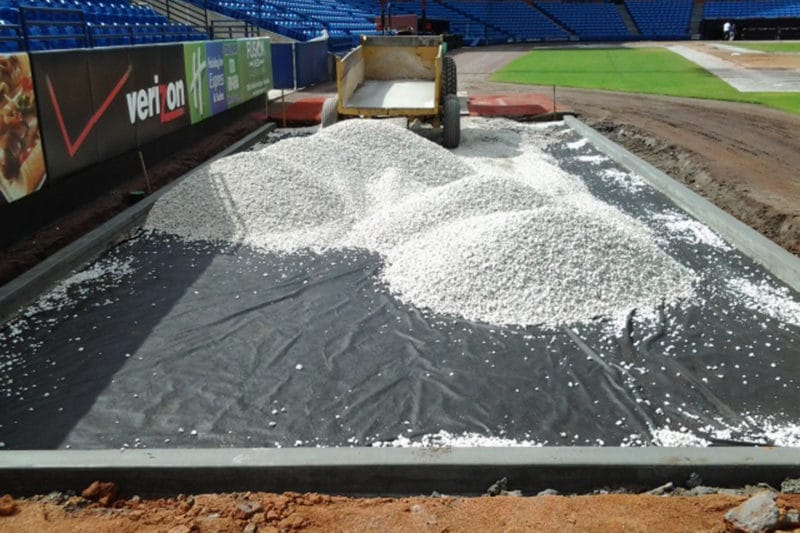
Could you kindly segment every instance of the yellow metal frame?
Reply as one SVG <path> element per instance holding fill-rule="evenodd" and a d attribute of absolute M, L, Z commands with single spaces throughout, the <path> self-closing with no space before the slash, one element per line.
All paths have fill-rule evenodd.
<path fill-rule="evenodd" d="M 440 114 L 440 99 L 442 80 L 442 68 L 444 48 L 441 38 L 432 42 L 431 38 L 419 39 L 404 37 L 382 37 L 379 41 L 374 38 L 362 38 L 362 44 L 342 58 L 337 58 L 336 71 L 338 102 L 338 113 L 345 116 L 378 117 L 394 117 L 401 116 L 417 118 L 428 117 L 438 118 Z M 419 57 L 419 65 L 411 65 L 411 69 L 418 67 L 418 74 L 427 69 L 432 59 L 432 66 L 434 86 L 434 104 L 432 108 L 373 108 L 347 107 L 346 103 L 365 80 L 372 79 L 415 79 L 406 76 L 414 73 L 403 73 L 399 65 L 394 65 L 386 56 L 401 53 L 410 58 Z M 399 67 L 399 73 L 394 67 Z"/>

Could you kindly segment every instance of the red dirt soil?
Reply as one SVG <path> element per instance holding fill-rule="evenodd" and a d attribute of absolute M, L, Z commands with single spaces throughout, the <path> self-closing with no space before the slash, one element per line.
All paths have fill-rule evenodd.
<path fill-rule="evenodd" d="M 239 494 L 183 496 L 172 499 L 141 500 L 137 498 L 116 501 L 109 507 L 76 496 L 59 502 L 24 499 L 15 501 L 16 511 L 10 516 L 0 517 L 0 531 L 33 533 L 86 531 L 123 533 L 144 532 L 291 532 L 430 531 L 434 532 L 591 531 L 603 532 L 616 531 L 694 531 L 717 532 L 728 531 L 723 515 L 746 499 L 740 496 L 720 495 L 685 497 L 611 494 L 586 496 L 492 497 L 475 497 L 351 498 L 313 494 L 285 493 L 280 495 L 263 493 L 243 493 Z M 782 511 L 800 506 L 800 495 L 778 495 L 777 502 Z"/>

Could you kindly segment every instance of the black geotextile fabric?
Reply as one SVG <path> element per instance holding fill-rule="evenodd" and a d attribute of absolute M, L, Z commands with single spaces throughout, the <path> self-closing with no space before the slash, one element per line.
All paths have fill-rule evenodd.
<path fill-rule="evenodd" d="M 653 222 L 653 215 L 678 212 L 668 200 L 648 187 L 634 191 L 613 179 L 599 178 L 603 169 L 619 169 L 588 146 L 575 148 L 578 136 L 562 127 L 552 130 L 561 139 L 549 151 L 564 169 L 584 177 L 593 194 L 651 225 L 670 255 L 699 272 L 698 298 L 659 311 L 656 321 L 644 320 L 635 310 L 621 331 L 602 321 L 552 330 L 535 327 L 498 327 L 422 311 L 399 302 L 377 279 L 382 258 L 360 250 L 286 256 L 202 243 L 188 244 L 167 236 L 142 234 L 115 247 L 99 260 L 100 265 L 127 264 L 131 270 L 116 281 L 109 274 L 69 285 L 66 292 L 72 302 L 57 310 L 32 311 L 0 329 L 0 440 L 7 449 L 158 447 L 351 446 L 406 438 L 414 441 L 439 432 L 476 434 L 553 445 L 650 444 L 660 428 L 685 429 L 712 442 L 769 442 L 776 426 L 799 422 L 800 328 L 770 317 L 729 289 L 732 278 L 781 285 L 741 253 L 686 239 Z"/>

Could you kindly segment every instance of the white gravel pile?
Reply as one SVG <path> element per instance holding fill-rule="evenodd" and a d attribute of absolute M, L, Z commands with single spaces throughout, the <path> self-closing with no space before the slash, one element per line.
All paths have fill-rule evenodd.
<path fill-rule="evenodd" d="M 290 251 L 308 246 L 319 245 L 340 237 L 346 230 L 346 218 L 352 215 L 346 198 L 335 189 L 335 185 L 320 179 L 307 165 L 295 164 L 274 155 L 275 150 L 271 147 L 259 152 L 240 153 L 220 160 L 198 171 L 192 178 L 183 181 L 159 200 L 149 214 L 146 227 L 177 235 L 189 240 L 209 240 L 251 245 L 255 247 Z"/>
<path fill-rule="evenodd" d="M 440 187 L 430 188 L 406 198 L 394 198 L 382 209 L 378 210 L 355 225 L 347 238 L 348 244 L 367 248 L 387 251 L 419 234 L 433 229 L 443 224 L 464 219 L 476 215 L 523 210 L 541 206 L 545 201 L 535 190 L 513 179 L 502 176 L 472 175 Z"/>
<path fill-rule="evenodd" d="M 653 294 L 690 294 L 692 273 L 674 263 L 673 259 L 651 244 L 651 236 L 639 225 L 610 206 L 594 204 L 591 211 L 549 206 L 525 211 L 495 213 L 460 220 L 426 233 L 389 252 L 385 278 L 402 297 L 416 305 L 495 324 L 542 324 L 552 326 L 604 316 L 618 317 L 620 310 L 653 306 Z"/>
<path fill-rule="evenodd" d="M 349 120 L 306 137 L 285 140 L 260 150 L 225 158 L 196 173 L 160 199 L 151 212 L 145 227 L 194 240 L 206 240 L 248 245 L 267 250 L 290 252 L 304 249 L 365 248 L 386 258 L 382 278 L 404 303 L 491 323 L 554 326 L 605 317 L 623 317 L 633 308 L 649 308 L 690 295 L 694 275 L 661 251 L 649 229 L 589 194 L 581 179 L 567 173 L 542 154 L 549 133 L 538 127 L 500 121 L 466 121 L 460 148 L 452 153 L 402 127 L 383 121 Z"/>
<path fill-rule="evenodd" d="M 401 127 L 381 121 L 352 120 L 343 122 L 309 137 L 287 139 L 258 151 L 237 154 L 212 163 L 175 187 L 159 200 L 149 215 L 145 227 L 177 235 L 189 240 L 205 240 L 246 244 L 262 249 L 288 251 L 309 248 L 319 250 L 334 247 L 357 221 L 368 215 L 369 210 L 427 186 L 444 184 L 468 174 L 470 170 L 460 159 L 438 146 Z"/>

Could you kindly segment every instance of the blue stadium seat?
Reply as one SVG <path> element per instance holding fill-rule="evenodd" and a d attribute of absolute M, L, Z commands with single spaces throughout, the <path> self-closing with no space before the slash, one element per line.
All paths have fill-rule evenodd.
<path fill-rule="evenodd" d="M 759 18 L 767 19 L 788 18 L 795 18 L 800 17 L 800 2 L 796 0 L 710 0 L 704 4 L 704 19 L 715 20 L 729 19 L 733 20 Z"/>
<path fill-rule="evenodd" d="M 568 2 L 546 1 L 537 4 L 541 9 L 563 25 L 569 28 L 582 40 L 627 40 L 633 37 L 628 31 L 615 4 L 607 1 L 601 2 Z"/>
<path fill-rule="evenodd" d="M 687 39 L 689 35 L 689 27 L 693 4 L 693 0 L 626 0 L 626 5 L 643 38 L 650 39 Z"/>

